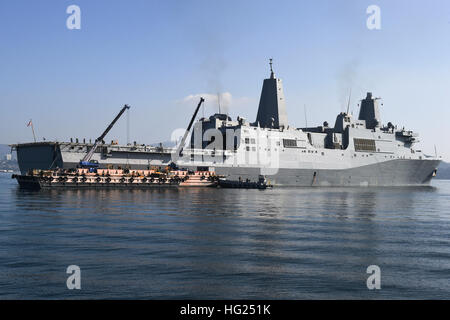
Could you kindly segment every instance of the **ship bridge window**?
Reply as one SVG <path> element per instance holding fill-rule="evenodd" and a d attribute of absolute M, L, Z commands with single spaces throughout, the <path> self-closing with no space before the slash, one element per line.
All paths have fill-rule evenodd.
<path fill-rule="evenodd" d="M 354 138 L 354 143 L 355 151 L 370 151 L 375 152 L 376 150 L 375 141 L 371 139 L 364 139 Z"/>
<path fill-rule="evenodd" d="M 290 148 L 294 148 L 297 147 L 297 141 L 294 139 L 283 139 L 283 143 L 284 147 Z"/>
<path fill-rule="evenodd" d="M 250 140 L 249 138 L 245 138 L 245 144 L 249 144 Z"/>

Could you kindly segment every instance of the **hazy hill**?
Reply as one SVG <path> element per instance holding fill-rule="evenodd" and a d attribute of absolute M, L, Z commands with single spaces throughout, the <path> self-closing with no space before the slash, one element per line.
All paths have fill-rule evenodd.
<path fill-rule="evenodd" d="M 5 155 L 11 152 L 11 148 L 8 145 L 0 144 L 0 159 L 4 159 Z"/>
<path fill-rule="evenodd" d="M 18 171 L 18 165 L 15 152 L 13 152 L 12 156 L 12 160 L 6 160 L 5 155 L 11 153 L 11 149 L 8 145 L 4 145 L 0 144 L 0 170 L 9 170 Z"/>
<path fill-rule="evenodd" d="M 2 144 L 0 144 L 0 160 L 5 160 L 5 155 L 11 153 L 11 149 L 8 145 Z M 16 160 L 17 159 L 16 154 L 14 151 L 12 154 L 12 160 Z"/>

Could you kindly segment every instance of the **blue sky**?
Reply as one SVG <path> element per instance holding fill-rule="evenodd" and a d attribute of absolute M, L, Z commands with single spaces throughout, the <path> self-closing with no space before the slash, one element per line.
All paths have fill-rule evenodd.
<path fill-rule="evenodd" d="M 363 1 L 211 1 L 106 1 L 98 0 L 48 1 L 1 0 L 0 5 L 0 143 L 31 142 L 32 134 L 26 123 L 32 117 L 38 138 L 66 140 L 71 137 L 96 138 L 125 103 L 130 104 L 130 140 L 145 143 L 167 141 L 174 129 L 186 126 L 197 102 L 194 97 L 199 94 L 223 94 L 223 106 L 234 119 L 238 114 L 251 120 L 255 119 L 263 79 L 269 75 L 268 58 L 273 57 L 276 75 L 283 79 L 289 123 L 298 127 L 304 125 L 304 104 L 307 110 L 309 125 L 319 125 L 325 120 L 333 124 L 336 115 L 345 108 L 348 91 L 352 89 L 351 109 L 357 114 L 357 102 L 369 91 L 383 98 L 382 119 L 420 132 L 424 152 L 434 153 L 434 144 L 446 160 L 450 160 L 450 143 L 446 131 L 450 117 L 449 99 L 450 83 L 450 1 Z M 73 3 L 81 7 L 81 30 L 67 30 L 66 25 L 66 8 Z M 368 30 L 366 8 L 373 3 L 381 8 L 381 30 Z M 106 138 L 126 143 L 126 120 L 122 119 Z M 209 98 L 204 113 L 209 114 L 217 111 L 217 102 Z"/>

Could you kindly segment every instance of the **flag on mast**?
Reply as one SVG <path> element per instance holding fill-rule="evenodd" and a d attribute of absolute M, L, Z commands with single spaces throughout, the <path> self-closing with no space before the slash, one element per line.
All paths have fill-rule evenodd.
<path fill-rule="evenodd" d="M 28 121 L 27 127 L 30 127 L 31 125 L 34 141 L 35 142 L 36 142 L 36 138 L 34 130 L 34 125 L 33 127 L 32 119 L 30 119 L 29 123 Z"/>

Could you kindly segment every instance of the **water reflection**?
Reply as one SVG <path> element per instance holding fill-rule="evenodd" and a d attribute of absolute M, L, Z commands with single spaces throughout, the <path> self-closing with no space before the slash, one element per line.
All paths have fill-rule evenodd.
<path fill-rule="evenodd" d="M 378 264 L 384 268 L 385 288 L 378 297 L 404 297 L 408 281 L 413 285 L 418 278 L 422 279 L 420 296 L 439 297 L 450 290 L 439 278 L 439 273 L 429 271 L 431 263 L 439 272 L 443 270 L 442 260 L 448 263 L 450 254 L 446 240 L 450 237 L 450 183 L 439 188 L 276 188 L 264 191 L 250 190 L 189 188 L 140 190 L 55 190 L 39 192 L 22 191 L 10 182 L 0 185 L 0 241 L 3 245 L 0 255 L 0 284 L 10 292 L 0 290 L 0 297 L 68 297 L 64 287 L 65 275 L 58 272 L 75 261 L 84 267 L 86 278 L 81 297 L 92 298 L 235 298 L 331 298 L 370 297 L 365 287 L 365 268 L 370 264 Z M 32 279 L 32 286 L 25 281 L 32 274 L 46 275 Z M 34 290 L 35 286 L 45 288 L 45 293 Z M 435 240 L 424 243 L 423 238 Z"/>

